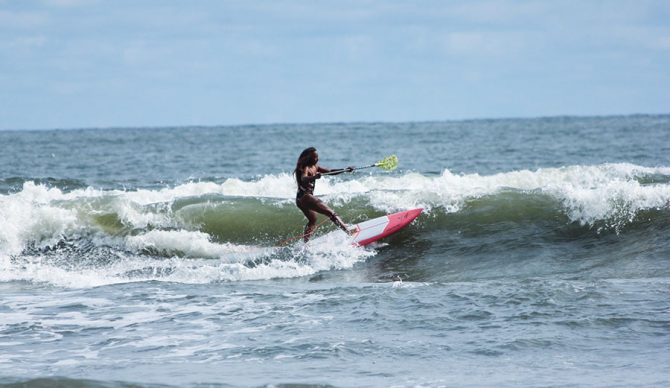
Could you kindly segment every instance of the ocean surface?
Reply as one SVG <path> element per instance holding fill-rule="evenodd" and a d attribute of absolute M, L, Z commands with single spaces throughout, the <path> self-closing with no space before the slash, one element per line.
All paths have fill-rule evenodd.
<path fill-rule="evenodd" d="M 568 117 L 411 123 L 351 123 L 210 127 L 0 131 L 0 384 L 32 387 L 69 386 L 290 386 L 329 385 L 343 387 L 388 386 L 595 387 L 670 386 L 670 114 L 602 117 Z M 296 187 L 291 174 L 299 153 L 308 146 L 317 146 L 323 166 L 367 165 L 395 153 L 401 162 L 396 171 L 367 170 L 317 180 L 316 193 L 349 223 L 419 206 L 426 210 L 408 229 L 366 248 L 350 247 L 344 234 L 327 221 L 316 232 L 325 237 L 306 245 L 290 238 L 300 235 L 306 221 L 294 203 Z"/>

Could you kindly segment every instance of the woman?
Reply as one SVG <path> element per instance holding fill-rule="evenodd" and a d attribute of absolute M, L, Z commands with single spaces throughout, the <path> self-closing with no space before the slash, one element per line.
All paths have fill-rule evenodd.
<path fill-rule="evenodd" d="M 316 180 L 321 178 L 323 173 L 329 173 L 329 175 L 336 175 L 346 172 L 350 172 L 354 170 L 352 166 L 345 169 L 331 170 L 318 166 L 318 154 L 314 146 L 304 150 L 299 156 L 294 173 L 296 177 L 298 188 L 296 199 L 296 205 L 304 214 L 308 220 L 303 236 L 306 243 L 309 239 L 316 228 L 317 213 L 323 214 L 329 217 L 331 221 L 344 231 L 349 234 L 350 232 L 347 227 L 337 214 L 326 205 L 313 194 Z"/>

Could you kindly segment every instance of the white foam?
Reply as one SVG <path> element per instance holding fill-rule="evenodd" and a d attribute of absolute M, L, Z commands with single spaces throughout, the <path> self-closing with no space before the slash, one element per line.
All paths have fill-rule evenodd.
<path fill-rule="evenodd" d="M 196 258 L 213 258 L 220 259 L 227 262 L 245 262 L 268 252 L 268 248 L 228 243 L 221 244 L 212 242 L 210 236 L 205 233 L 197 231 L 177 230 L 153 230 L 141 235 L 132 236 L 126 237 L 126 247 L 131 250 L 138 251 L 149 249 L 168 254 L 179 254 L 187 257 Z"/>
<path fill-rule="evenodd" d="M 40 258 L 25 256 L 20 263 L 14 264 L 7 259 L 3 265 L 3 271 L 0 271 L 0 282 L 17 281 L 26 281 L 51 284 L 64 287 L 73 288 L 87 288 L 110 284 L 126 282 L 127 280 L 108 275 L 107 271 L 96 268 L 69 270 L 50 263 L 44 263 Z"/>
<path fill-rule="evenodd" d="M 349 269 L 356 263 L 364 260 L 374 255 L 375 251 L 358 248 L 352 245 L 349 236 L 338 230 L 336 230 L 313 240 L 303 246 L 297 245 L 295 249 L 299 249 L 301 254 L 303 254 L 309 264 L 317 271 Z"/>
<path fill-rule="evenodd" d="M 188 261 L 176 259 L 179 263 L 176 270 L 163 280 L 190 283 L 208 283 L 216 281 L 241 281 L 301 277 L 311 275 L 321 271 L 349 269 L 359 262 L 375 254 L 376 252 L 354 247 L 348 241 L 347 236 L 339 231 L 335 231 L 305 245 L 299 243 L 294 246 L 283 251 L 275 248 L 261 251 L 254 247 L 236 247 L 235 250 L 243 250 L 256 251 L 255 256 L 259 259 L 264 259 L 258 264 L 250 267 L 241 262 L 231 262 L 227 257 L 217 261 L 211 260 L 192 260 Z"/>
<path fill-rule="evenodd" d="M 248 181 L 232 178 L 220 184 L 209 182 L 190 182 L 171 188 L 135 191 L 83 189 L 65 193 L 58 189 L 26 182 L 20 192 L 0 196 L 0 281 L 19 280 L 45 282 L 72 287 L 151 279 L 194 282 L 229 281 L 310 275 L 319 271 L 350 268 L 373 252 L 351 247 L 342 241 L 328 240 L 342 238 L 336 233 L 324 240 L 314 241 L 292 254 L 293 258 L 275 259 L 272 249 L 253 246 L 213 242 L 208 234 L 187 228 L 171 210 L 171 203 L 177 199 L 214 194 L 227 196 L 273 198 L 288 202 L 294 199 L 295 182 L 291 174 L 283 173 Z M 458 212 L 469 200 L 511 189 L 549 195 L 563 204 L 567 216 L 573 221 L 591 225 L 600 221 L 619 228 L 644 210 L 670 207 L 670 183 L 640 184 L 637 178 L 649 175 L 670 176 L 670 167 L 643 167 L 624 163 L 514 171 L 484 176 L 477 174 L 455 174 L 448 170 L 437 176 L 427 176 L 416 173 L 397 175 L 384 174 L 340 177 L 325 177 L 318 182 L 315 193 L 331 204 L 344 204 L 355 198 L 365 198 L 373 207 L 386 212 L 422 207 L 427 211 Z M 48 246 L 66 237 L 107 235 L 92 220 L 95 215 L 113 213 L 127 227 L 140 233 L 114 239 L 105 243 L 129 252 L 127 258 L 102 268 L 64 269 L 52 263 L 25 255 L 20 263 L 13 263 L 13 257 L 20 256 L 28 245 Z M 147 250 L 156 250 L 166 255 L 181 256 L 167 259 L 152 259 L 140 254 Z M 245 266 L 245 262 L 260 258 L 262 263 L 252 268 Z"/>
<path fill-rule="evenodd" d="M 436 208 L 446 212 L 458 212 L 467 200 L 495 194 L 508 189 L 530 192 L 540 192 L 554 197 L 564 205 L 571 220 L 586 224 L 622 217 L 629 219 L 642 209 L 668 208 L 670 201 L 670 184 L 641 185 L 636 178 L 641 176 L 655 174 L 670 175 L 670 168 L 649 168 L 626 164 L 605 164 L 596 166 L 576 166 L 541 169 L 535 171 L 523 170 L 484 176 L 477 174 L 456 175 L 446 170 L 439 176 L 430 177 L 417 174 L 398 176 L 367 177 L 357 181 L 339 182 L 330 182 L 321 189 L 334 201 L 348 201 L 355 196 L 364 193 L 374 208 L 389 212 L 422 206 L 428 212 Z"/>
<path fill-rule="evenodd" d="M 0 196 L 0 219 L 2 223 L 0 230 L 0 254 L 12 255 L 20 253 L 24 248 L 26 241 L 36 241 L 49 243 L 63 235 L 71 233 L 80 226 L 77 222 L 76 211 L 51 203 L 62 198 L 62 193 L 56 189 L 48 189 L 30 182 L 25 184 L 23 190 L 16 194 Z"/>
<path fill-rule="evenodd" d="M 375 253 L 351 246 L 342 232 L 336 232 L 314 244 L 303 245 L 299 243 L 293 248 L 286 248 L 283 252 L 278 248 L 262 248 L 251 246 L 211 243 L 204 234 L 196 232 L 166 232 L 154 231 L 125 242 L 130 248 L 135 243 L 137 249 L 160 245 L 163 249 L 181 250 L 193 256 L 218 256 L 218 258 L 201 259 L 186 257 L 156 258 L 129 254 L 112 263 L 83 268 L 78 266 L 67 268 L 60 267 L 57 260 L 46 260 L 39 256 L 22 256 L 20 261 L 13 263 L 8 259 L 3 263 L 3 270 L 0 274 L 0 282 L 21 280 L 55 285 L 70 288 L 86 288 L 119 283 L 145 281 L 163 281 L 196 284 L 201 284 L 224 281 L 241 281 L 299 277 L 311 275 L 321 271 L 347 269 Z M 259 259 L 259 264 L 252 266 L 244 265 L 250 260 Z M 192 237 L 197 243 L 188 245 Z"/>

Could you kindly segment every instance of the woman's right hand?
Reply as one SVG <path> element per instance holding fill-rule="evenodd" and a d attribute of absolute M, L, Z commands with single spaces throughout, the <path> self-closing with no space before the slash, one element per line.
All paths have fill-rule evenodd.
<path fill-rule="evenodd" d="M 320 172 L 317 172 L 314 176 L 315 179 L 320 179 L 322 176 Z"/>

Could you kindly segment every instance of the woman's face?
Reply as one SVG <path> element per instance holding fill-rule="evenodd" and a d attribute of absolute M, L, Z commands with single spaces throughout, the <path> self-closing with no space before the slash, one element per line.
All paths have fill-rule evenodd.
<path fill-rule="evenodd" d="M 310 164 L 315 165 L 318 163 L 319 157 L 317 152 L 315 150 L 312 154 L 311 161 L 312 163 Z"/>

